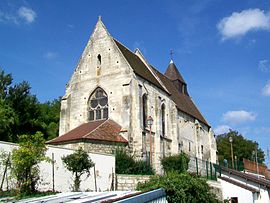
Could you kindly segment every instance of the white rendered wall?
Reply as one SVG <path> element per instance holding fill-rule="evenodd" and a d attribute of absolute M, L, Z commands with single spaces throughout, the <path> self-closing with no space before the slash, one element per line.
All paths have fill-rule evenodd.
<path fill-rule="evenodd" d="M 221 184 L 223 195 L 223 199 L 230 199 L 232 197 L 238 197 L 238 202 L 241 203 L 253 203 L 253 193 L 250 191 L 242 188 L 231 183 L 229 183 L 221 179 L 217 179 L 221 182 Z"/>
<path fill-rule="evenodd" d="M 52 146 L 47 146 L 48 149 L 45 155 L 51 158 L 53 153 L 54 155 L 55 164 L 54 169 L 55 191 L 63 192 L 67 192 L 72 190 L 73 181 L 71 172 L 70 172 L 65 168 L 61 159 L 62 157 L 74 152 L 74 150 Z M 103 191 L 110 190 L 111 185 L 112 181 L 112 173 L 115 174 L 115 156 L 111 155 L 88 153 L 90 157 L 95 164 L 97 188 L 98 191 Z M 42 162 L 40 165 L 41 183 L 38 187 L 39 190 L 52 190 L 53 188 L 52 163 Z M 87 190 L 91 191 L 95 191 L 94 168 L 90 168 L 91 174 L 88 178 L 86 176 L 82 177 L 82 180 L 80 189 L 83 191 Z M 0 142 L 0 152 L 4 151 L 8 153 L 12 151 L 17 145 L 10 143 L 4 142 Z M 2 180 L 3 172 L 4 169 L 1 165 L 0 172 L 0 180 Z M 5 182 L 3 189 L 6 189 L 6 179 Z M 13 181 L 13 187 L 15 184 L 14 180 L 8 184 L 11 184 Z M 8 172 L 9 177 L 11 172 Z"/>

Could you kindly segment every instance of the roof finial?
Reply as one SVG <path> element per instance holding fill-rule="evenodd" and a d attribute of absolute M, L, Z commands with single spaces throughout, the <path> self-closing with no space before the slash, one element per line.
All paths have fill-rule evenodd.
<path fill-rule="evenodd" d="M 98 17 L 99 22 L 100 21 L 102 20 L 102 16 L 100 14 Z"/>
<path fill-rule="evenodd" d="M 170 53 L 170 59 L 171 59 L 170 63 L 173 63 L 173 56 L 174 52 L 171 48 Z"/>

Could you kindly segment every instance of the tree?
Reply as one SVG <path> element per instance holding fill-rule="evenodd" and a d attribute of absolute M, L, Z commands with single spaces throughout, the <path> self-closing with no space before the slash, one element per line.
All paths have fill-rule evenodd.
<path fill-rule="evenodd" d="M 167 173 L 173 171 L 177 172 L 178 173 L 182 173 L 187 171 L 188 169 L 189 158 L 188 157 L 185 153 L 181 153 L 181 154 L 174 155 L 166 157 L 164 157 L 161 161 L 161 163 L 165 172 Z"/>
<path fill-rule="evenodd" d="M 61 101 L 61 97 L 57 98 L 59 99 L 54 99 L 53 101 L 49 101 L 39 105 L 40 107 L 40 114 L 38 120 L 39 124 L 41 125 L 43 130 L 42 131 L 44 134 L 45 139 L 48 140 L 52 139 L 58 136 L 59 127 L 60 113 Z"/>
<path fill-rule="evenodd" d="M 152 176 L 148 182 L 143 183 L 139 183 L 136 190 L 144 191 L 155 190 L 153 189 L 163 188 L 166 192 L 168 203 L 174 203 L 176 202 L 181 203 L 192 202 L 196 203 L 202 202 L 213 203 L 220 202 L 216 198 L 214 194 L 212 194 L 208 185 L 205 179 L 196 176 L 192 176 L 186 173 L 181 173 L 181 174 L 174 172 L 170 172 L 162 176 Z"/>
<path fill-rule="evenodd" d="M 257 150 L 257 154 L 258 160 L 259 163 L 263 163 L 265 159 L 265 155 L 263 151 L 259 146 L 257 142 L 244 138 L 243 136 L 236 131 L 234 131 L 230 130 L 230 132 L 220 135 L 218 135 L 216 139 L 217 143 L 218 156 L 220 161 L 225 160 L 223 159 L 231 160 L 231 145 L 229 141 L 229 139 L 230 135 L 233 139 L 232 145 L 233 147 L 233 152 L 234 156 L 237 156 L 237 159 L 242 161 L 243 157 L 244 158 L 251 160 L 255 160 L 254 154 L 255 150 Z"/>
<path fill-rule="evenodd" d="M 20 194 L 30 194 L 36 192 L 37 183 L 40 177 L 39 174 L 39 168 L 38 164 L 42 161 L 49 161 L 50 159 L 45 156 L 46 150 L 45 141 L 41 132 L 37 132 L 36 134 L 32 135 L 23 135 L 19 136 L 19 148 L 12 151 L 12 172 L 16 179 L 19 188 Z"/>
<path fill-rule="evenodd" d="M 90 174 L 90 170 L 94 165 L 94 164 L 88 154 L 81 148 L 80 148 L 77 150 L 72 154 L 62 157 L 62 161 L 63 161 L 66 168 L 73 173 L 74 177 L 74 191 L 79 191 L 81 180 L 81 176 L 86 173 L 88 177 Z"/>

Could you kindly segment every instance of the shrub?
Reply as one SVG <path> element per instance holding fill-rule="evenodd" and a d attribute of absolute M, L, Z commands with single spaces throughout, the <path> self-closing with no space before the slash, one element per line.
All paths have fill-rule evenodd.
<path fill-rule="evenodd" d="M 181 154 L 174 155 L 166 157 L 161 160 L 161 163 L 166 174 L 167 173 L 173 171 L 177 172 L 178 173 L 182 173 L 187 171 L 188 169 L 189 158 L 188 157 L 185 153 L 181 153 Z"/>
<path fill-rule="evenodd" d="M 123 149 L 117 149 L 115 153 L 116 157 L 116 173 L 121 174 L 126 174 L 145 175 L 150 175 L 154 174 L 154 170 L 153 169 L 147 161 L 140 160 L 136 160 Z"/>
<path fill-rule="evenodd" d="M 49 161 L 50 159 L 45 156 L 46 149 L 45 145 L 45 141 L 41 132 L 38 132 L 34 135 L 23 135 L 19 136 L 19 148 L 12 151 L 12 157 L 11 155 L 12 163 L 12 172 L 16 179 L 19 189 L 19 195 L 28 195 L 36 192 L 36 188 L 40 177 L 39 174 L 40 173 L 38 164 L 42 161 Z"/>
<path fill-rule="evenodd" d="M 85 172 L 89 177 L 90 173 L 90 167 L 91 169 L 94 165 L 94 164 L 88 154 L 81 148 L 80 148 L 77 150 L 72 154 L 62 157 L 62 161 L 64 162 L 66 168 L 73 173 L 75 177 L 74 179 L 74 183 L 73 190 L 75 191 L 79 191 L 81 181 L 81 177 Z"/>
<path fill-rule="evenodd" d="M 137 190 L 143 191 L 147 191 L 152 190 L 159 188 L 163 188 L 166 192 L 168 203 L 174 203 L 176 202 L 181 203 L 191 202 L 196 203 L 208 202 L 206 203 L 215 203 L 220 202 L 216 198 L 216 196 L 211 192 L 209 187 L 205 179 L 198 177 L 193 177 L 186 173 L 180 174 L 176 172 L 169 172 L 163 176 L 152 176 L 148 182 L 142 183 L 138 183 Z"/>

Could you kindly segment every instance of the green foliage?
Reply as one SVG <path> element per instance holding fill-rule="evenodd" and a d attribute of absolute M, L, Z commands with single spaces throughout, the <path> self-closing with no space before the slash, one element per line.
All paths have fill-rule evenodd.
<path fill-rule="evenodd" d="M 182 173 L 187 171 L 188 169 L 189 158 L 187 154 L 183 153 L 179 154 L 166 157 L 161 160 L 161 163 L 165 172 L 166 173 L 174 171 L 178 173 Z"/>
<path fill-rule="evenodd" d="M 255 160 L 255 157 L 253 151 L 257 150 L 257 154 L 258 160 L 259 163 L 263 163 L 265 159 L 265 155 L 262 149 L 258 147 L 258 143 L 251 140 L 249 140 L 245 138 L 240 134 L 236 131 L 230 131 L 230 132 L 220 135 L 219 134 L 216 138 L 217 144 L 218 156 L 220 161 L 223 161 L 224 159 L 231 160 L 231 145 L 229 141 L 229 139 L 230 135 L 233 139 L 232 143 L 234 156 L 237 156 L 237 159 L 242 161 L 243 157 L 244 158 L 251 160 Z"/>
<path fill-rule="evenodd" d="M 119 174 L 125 174 L 152 175 L 154 174 L 154 170 L 153 169 L 148 162 L 140 160 L 136 160 L 123 149 L 119 149 L 115 151 L 116 159 L 116 173 Z"/>
<path fill-rule="evenodd" d="M 183 203 L 191 202 L 196 203 L 203 203 L 201 202 L 213 203 L 220 202 L 216 198 L 214 194 L 212 194 L 208 185 L 205 179 L 199 177 L 188 175 L 190 174 L 184 173 L 169 172 L 162 176 L 155 176 L 151 177 L 149 181 L 144 183 L 139 183 L 136 190 L 145 191 L 153 190 L 159 188 L 163 188 L 166 193 L 168 202 L 171 203 L 176 203 L 174 202 Z"/>
<path fill-rule="evenodd" d="M 81 176 L 85 173 L 88 175 L 90 175 L 90 170 L 94 165 L 94 164 L 88 154 L 81 148 L 80 148 L 77 150 L 72 154 L 62 157 L 62 160 L 65 165 L 65 167 L 75 175 L 74 182 L 74 191 L 79 191 L 81 180 Z"/>
<path fill-rule="evenodd" d="M 33 134 L 40 130 L 44 134 L 44 139 L 52 139 L 58 135 L 59 124 L 60 108 L 60 103 L 61 99 L 59 98 L 50 102 L 43 103 L 39 103 L 35 95 L 32 95 L 30 92 L 31 88 L 29 83 L 25 81 L 17 84 L 12 84 L 12 74 L 7 74 L 0 68 L 0 139 L 4 141 L 17 142 L 18 140 L 17 135 L 26 134 Z"/>
<path fill-rule="evenodd" d="M 38 164 L 42 161 L 50 161 L 45 155 L 46 151 L 45 141 L 41 132 L 37 132 L 36 134 L 32 135 L 23 135 L 19 136 L 19 148 L 12 151 L 12 157 L 11 155 L 12 163 L 12 172 L 15 177 L 17 181 L 17 184 L 19 188 L 20 195 L 26 195 L 34 193 L 36 191 L 36 187 L 39 179 L 39 168 Z"/>

